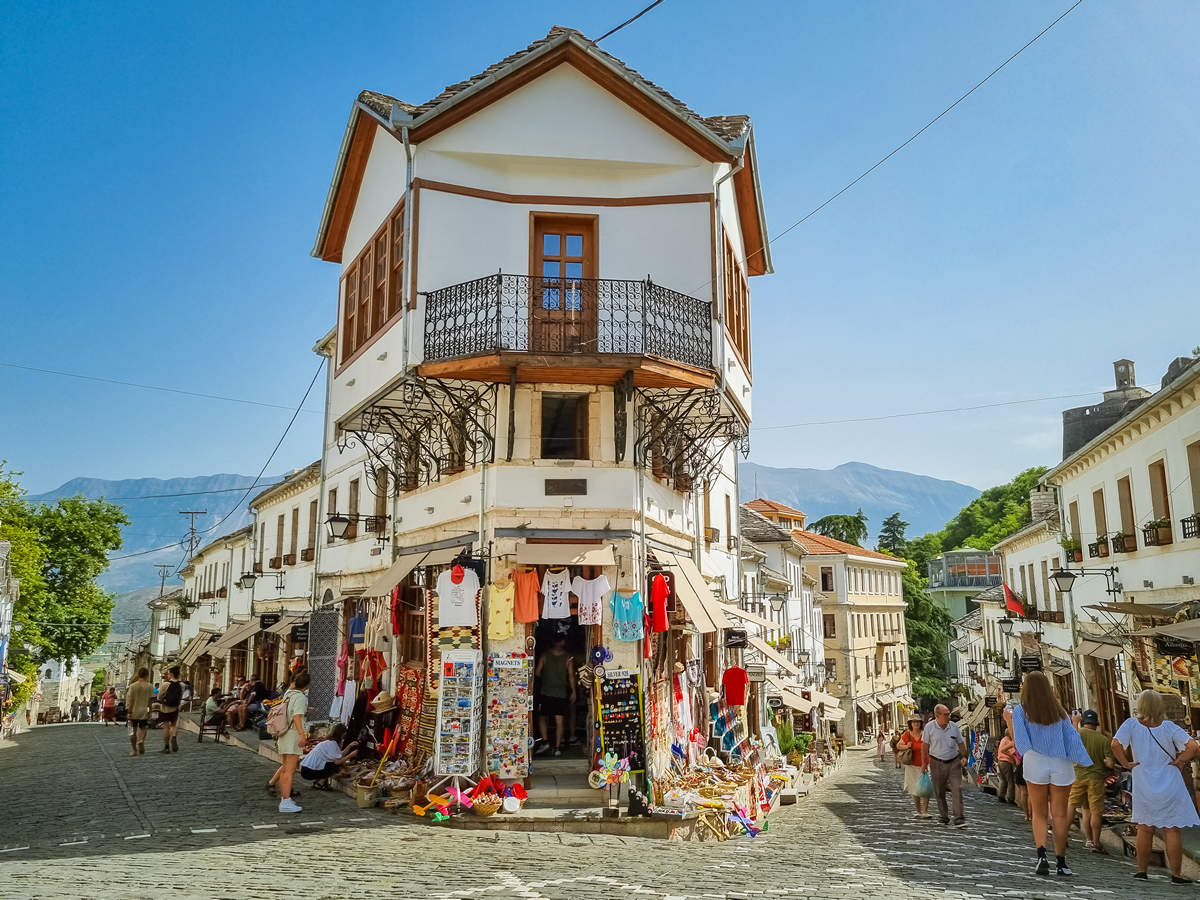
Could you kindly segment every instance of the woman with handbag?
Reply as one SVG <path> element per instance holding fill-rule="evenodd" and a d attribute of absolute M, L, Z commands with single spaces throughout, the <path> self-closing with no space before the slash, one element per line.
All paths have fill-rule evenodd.
<path fill-rule="evenodd" d="M 897 741 L 896 759 L 904 768 L 904 792 L 913 797 L 916 818 L 926 819 L 930 817 L 928 810 L 930 794 L 921 792 L 919 788 L 926 759 L 922 734 L 923 724 L 920 716 L 913 716 L 908 719 L 907 728 Z"/>
<path fill-rule="evenodd" d="M 1113 755 L 1119 764 L 1131 770 L 1133 781 L 1133 805 L 1131 821 L 1138 825 L 1136 878 L 1146 879 L 1155 828 L 1162 829 L 1172 885 L 1192 883 L 1181 876 L 1182 854 L 1181 828 L 1200 825 L 1200 820 L 1182 774 L 1183 770 L 1200 751 L 1200 746 L 1179 726 L 1165 717 L 1165 705 L 1162 695 L 1152 690 L 1145 690 L 1136 699 L 1136 715 L 1127 719 L 1119 728 L 1112 742 Z"/>

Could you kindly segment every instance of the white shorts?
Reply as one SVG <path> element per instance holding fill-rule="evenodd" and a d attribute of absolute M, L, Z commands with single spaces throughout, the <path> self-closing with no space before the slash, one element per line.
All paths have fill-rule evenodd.
<path fill-rule="evenodd" d="M 1075 782 L 1074 765 L 1070 759 L 1049 756 L 1033 750 L 1023 755 L 1023 776 L 1025 781 L 1037 785 L 1051 785 L 1063 787 L 1070 787 Z"/>

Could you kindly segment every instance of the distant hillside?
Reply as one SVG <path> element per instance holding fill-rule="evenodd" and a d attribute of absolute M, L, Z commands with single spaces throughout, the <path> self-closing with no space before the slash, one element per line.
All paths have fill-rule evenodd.
<path fill-rule="evenodd" d="M 882 520 L 897 511 L 910 524 L 907 533 L 912 537 L 939 530 L 967 504 L 980 495 L 980 491 L 964 484 L 901 471 L 883 469 L 860 462 L 848 462 L 829 470 L 805 468 L 777 468 L 744 462 L 739 468 L 740 495 L 743 502 L 757 497 L 764 497 L 796 507 L 807 514 L 810 523 L 826 515 L 840 513 L 853 514 L 860 506 L 869 519 L 870 541 L 873 547 Z"/>
<path fill-rule="evenodd" d="M 49 492 L 27 498 L 35 502 L 52 502 L 63 497 L 79 495 L 94 499 L 103 497 L 123 507 L 132 523 L 124 528 L 124 547 L 113 556 L 124 556 L 153 548 L 168 547 L 155 553 L 114 560 L 99 581 L 107 591 L 126 592 L 139 588 L 158 587 L 160 583 L 155 564 L 166 563 L 177 566 L 184 557 L 189 517 L 180 515 L 179 510 L 206 510 L 206 514 L 195 517 L 202 544 L 221 534 L 233 531 L 249 523 L 249 515 L 241 496 L 254 480 L 252 476 L 229 474 L 165 479 L 147 478 L 110 481 L 91 478 L 76 478 Z M 122 629 L 122 619 L 145 617 L 143 600 L 142 609 L 131 615 L 113 613 L 115 626 Z M 267 485 L 280 480 L 279 475 L 263 478 L 247 500 Z M 235 503 L 238 507 L 216 531 L 208 531 L 229 512 Z"/>
<path fill-rule="evenodd" d="M 116 635 L 125 635 L 143 633 L 148 629 L 150 614 L 146 603 L 159 595 L 160 586 L 137 589 L 117 595 L 112 616 L 113 625 L 110 633 Z"/>

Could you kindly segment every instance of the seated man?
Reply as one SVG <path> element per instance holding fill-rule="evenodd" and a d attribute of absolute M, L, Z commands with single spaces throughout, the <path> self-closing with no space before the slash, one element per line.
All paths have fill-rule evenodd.
<path fill-rule="evenodd" d="M 221 699 L 221 689 L 214 687 L 206 700 L 204 705 L 203 720 L 204 724 L 213 725 L 223 724 L 226 720 L 227 716 L 226 705 L 222 704 Z"/>
<path fill-rule="evenodd" d="M 265 685 L 257 676 L 253 676 L 246 682 L 250 686 L 245 697 L 245 715 L 243 723 L 247 720 L 253 721 L 266 713 L 263 703 L 267 698 L 267 690 Z"/>
<path fill-rule="evenodd" d="M 357 755 L 358 742 L 352 742 L 343 750 L 340 745 L 347 732 L 345 724 L 338 723 L 332 727 L 326 738 L 314 746 L 312 750 L 302 758 L 300 765 L 300 774 L 306 781 L 312 781 L 315 789 L 324 790 L 330 789 L 328 778 L 338 773 L 340 766 Z"/>

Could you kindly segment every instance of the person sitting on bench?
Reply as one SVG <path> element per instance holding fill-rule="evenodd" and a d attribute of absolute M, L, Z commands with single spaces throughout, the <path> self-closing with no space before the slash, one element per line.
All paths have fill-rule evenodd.
<path fill-rule="evenodd" d="M 325 740 L 320 742 L 301 759 L 300 774 L 307 781 L 312 781 L 315 789 L 330 790 L 329 777 L 338 774 L 340 766 L 357 755 L 358 742 L 352 742 L 343 750 L 340 745 L 347 732 L 345 724 L 338 723 L 332 727 Z"/>

